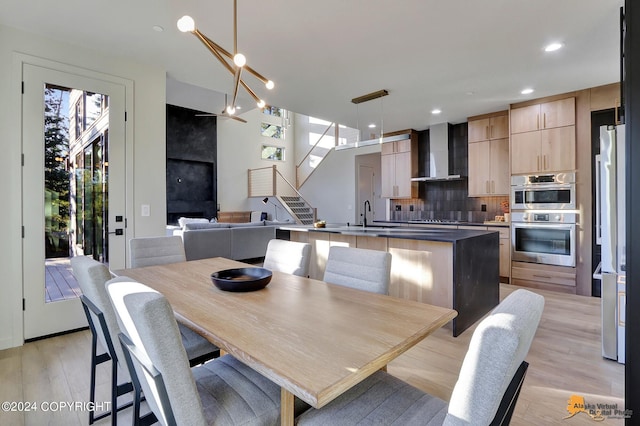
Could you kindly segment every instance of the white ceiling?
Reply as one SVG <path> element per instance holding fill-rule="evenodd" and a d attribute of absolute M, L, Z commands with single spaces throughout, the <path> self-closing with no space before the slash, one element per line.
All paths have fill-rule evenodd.
<path fill-rule="evenodd" d="M 304 0 L 238 0 L 238 48 L 246 55 L 249 65 L 276 83 L 276 88 L 269 93 L 252 77 L 244 76 L 250 86 L 269 103 L 297 112 L 353 126 L 384 117 L 384 132 L 412 128 L 420 130 L 441 122 L 461 123 L 469 116 L 505 109 L 511 103 L 610 83 L 619 80 L 619 9 L 624 0 Z M 44 35 L 52 39 L 93 48 L 111 55 L 125 56 L 164 67 L 170 79 L 220 92 L 231 92 L 233 78 L 193 35 L 180 33 L 175 23 L 184 13 L 193 16 L 199 30 L 228 50 L 233 50 L 232 25 L 232 0 L 68 0 L 44 1 L 1 0 L 1 24 Z M 351 98 L 386 88 L 390 93 L 382 101 L 372 101 L 356 107 Z M 545 53 L 542 48 L 551 41 L 561 41 L 566 47 L 554 53 Z M 244 93 L 239 103 L 250 109 L 253 104 Z M 536 89 L 532 95 L 519 94 L 525 86 Z M 439 116 L 432 116 L 430 111 L 437 107 L 443 111 Z M 163 26 L 164 32 L 153 31 L 153 25 Z M 222 110 L 221 102 L 211 110 Z"/>

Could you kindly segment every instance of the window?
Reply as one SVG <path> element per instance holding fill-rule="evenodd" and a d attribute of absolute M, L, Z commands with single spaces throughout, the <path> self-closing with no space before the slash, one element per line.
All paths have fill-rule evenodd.
<path fill-rule="evenodd" d="M 262 151 L 261 158 L 264 160 L 285 161 L 285 148 L 272 146 L 262 145 Z"/>
<path fill-rule="evenodd" d="M 284 127 L 278 125 L 262 122 L 261 127 L 261 132 L 262 136 L 274 138 L 279 139 L 285 139 L 284 131 Z"/>
<path fill-rule="evenodd" d="M 263 110 L 264 114 L 273 116 L 277 117 L 281 117 L 284 115 L 284 111 L 282 108 L 271 106 L 266 106 Z"/>

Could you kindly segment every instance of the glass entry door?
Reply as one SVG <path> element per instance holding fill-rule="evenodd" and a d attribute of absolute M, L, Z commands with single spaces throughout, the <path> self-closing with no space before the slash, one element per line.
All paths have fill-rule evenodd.
<path fill-rule="evenodd" d="M 120 269 L 125 266 L 124 203 L 125 196 L 124 175 L 125 128 L 124 117 L 124 86 L 25 64 L 23 68 L 25 91 L 23 98 L 23 150 L 25 159 L 23 168 L 24 282 L 24 334 L 27 339 L 87 326 L 78 297 L 81 292 L 71 272 L 70 259 L 75 256 L 88 256 Z M 110 167 L 109 158 L 117 158 L 117 164 Z M 109 210 L 114 204 L 119 211 L 115 214 Z"/>

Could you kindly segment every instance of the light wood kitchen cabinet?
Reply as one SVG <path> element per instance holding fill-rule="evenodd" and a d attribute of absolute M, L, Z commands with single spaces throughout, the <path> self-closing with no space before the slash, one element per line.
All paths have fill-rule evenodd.
<path fill-rule="evenodd" d="M 468 193 L 470 197 L 487 196 L 508 195 L 510 186 L 509 177 L 509 117 L 507 111 L 502 111 L 489 116 L 469 117 L 468 122 Z"/>
<path fill-rule="evenodd" d="M 570 126 L 575 125 L 575 98 L 571 97 L 560 100 L 511 109 L 511 135 L 515 134 L 559 127 Z"/>
<path fill-rule="evenodd" d="M 481 196 L 489 196 L 508 195 L 510 186 L 509 179 L 509 138 L 471 143 L 470 142 L 468 150 L 468 194 L 470 197 Z"/>
<path fill-rule="evenodd" d="M 518 174 L 575 170 L 575 125 L 538 131 L 514 134 L 511 137 L 511 174 Z"/>
<path fill-rule="evenodd" d="M 510 275 L 511 263 L 510 256 L 511 252 L 510 227 L 487 227 L 487 231 L 492 231 L 499 232 L 500 236 L 499 243 L 500 244 L 499 249 L 500 260 L 499 263 L 499 274 L 501 278 L 503 277 L 509 279 Z"/>
<path fill-rule="evenodd" d="M 576 269 L 570 267 L 556 266 L 514 261 L 512 264 L 512 284 L 540 289 L 551 290 L 572 294 L 576 294 Z"/>
<path fill-rule="evenodd" d="M 418 194 L 418 182 L 411 182 L 411 178 L 416 177 L 418 168 L 417 147 L 417 134 L 412 132 L 411 138 L 382 144 L 381 151 L 381 196 L 384 198 L 416 198 Z"/>
<path fill-rule="evenodd" d="M 496 139 L 503 139 L 509 137 L 509 124 L 508 113 L 505 111 L 499 115 L 491 117 L 478 119 L 468 118 L 468 143 Z"/>

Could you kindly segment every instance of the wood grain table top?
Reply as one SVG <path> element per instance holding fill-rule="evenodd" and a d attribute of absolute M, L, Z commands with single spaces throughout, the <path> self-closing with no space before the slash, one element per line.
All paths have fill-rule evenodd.
<path fill-rule="evenodd" d="M 117 276 L 126 276 L 143 283 L 165 295 L 172 306 L 178 319 L 226 351 L 278 384 L 285 391 L 290 392 L 316 408 L 320 408 L 391 361 L 455 317 L 456 311 L 426 304 L 352 289 L 274 271 L 271 282 L 265 289 L 244 293 L 225 292 L 215 288 L 210 278 L 211 273 L 225 269 L 253 266 L 223 258 L 214 258 L 157 266 L 113 271 Z"/>

